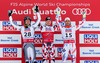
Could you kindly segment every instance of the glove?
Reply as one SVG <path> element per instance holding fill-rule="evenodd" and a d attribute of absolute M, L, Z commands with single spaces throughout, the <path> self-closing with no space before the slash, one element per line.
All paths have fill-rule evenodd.
<path fill-rule="evenodd" d="M 61 21 L 61 16 L 60 18 L 61 14 L 61 10 L 58 6 L 56 9 L 56 19 Z"/>
<path fill-rule="evenodd" d="M 60 7 L 57 7 L 55 11 L 56 11 L 56 20 L 62 21 L 60 20 L 62 20 L 61 15 L 61 11 Z"/>
<path fill-rule="evenodd" d="M 12 10 L 8 10 L 8 16 L 11 16 L 12 14 Z"/>
<path fill-rule="evenodd" d="M 59 16 L 60 16 L 61 9 L 58 7 L 56 9 L 56 15 Z"/>
<path fill-rule="evenodd" d="M 35 13 L 38 12 L 39 12 L 39 7 L 37 5 L 32 8 L 32 9 Z"/>
<path fill-rule="evenodd" d="M 86 12 L 84 12 L 82 14 L 84 20 L 86 17 Z"/>

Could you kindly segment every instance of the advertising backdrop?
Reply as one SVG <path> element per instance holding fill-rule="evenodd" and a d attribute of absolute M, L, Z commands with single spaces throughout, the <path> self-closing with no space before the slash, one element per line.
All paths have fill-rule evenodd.
<path fill-rule="evenodd" d="M 77 25 L 81 22 L 82 18 L 82 13 L 84 10 L 87 14 L 86 23 L 80 28 L 81 29 L 76 31 L 76 38 L 77 56 L 77 63 L 100 63 L 100 28 L 100 6 L 100 0 L 61 0 L 63 1 L 59 0 L 1 0 L 0 3 L 0 63 L 25 63 L 25 61 L 22 46 L 23 48 L 22 44 L 23 44 L 21 35 L 20 31 L 13 27 L 10 23 L 8 17 L 8 10 L 13 10 L 13 17 L 14 23 L 19 25 L 23 25 L 23 20 L 25 16 L 30 16 L 32 19 L 32 23 L 36 22 L 35 15 L 32 10 L 32 8 L 34 5 L 38 5 L 40 10 L 39 12 L 40 12 L 42 19 L 41 18 L 41 22 L 43 25 L 46 17 L 46 16 L 50 16 L 52 18 L 53 24 L 54 26 L 55 24 L 55 10 L 57 7 L 58 6 L 62 9 L 61 12 L 62 21 L 64 21 L 65 16 L 66 17 L 70 17 L 71 21 L 76 25 Z M 61 34 L 60 30 L 56 27 L 55 26 L 54 42 L 56 49 L 55 54 L 56 52 L 56 63 L 61 63 L 62 57 L 61 50 L 62 52 L 63 43 Z M 42 63 L 42 53 L 41 49 L 42 45 L 42 39 L 41 33 L 39 28 L 36 28 L 36 30 L 34 38 L 34 42 L 36 47 L 36 51 L 38 63 Z M 71 63 L 71 60 L 69 56 L 68 61 L 68 63 Z M 48 60 L 48 63 L 50 63 L 50 60 Z"/>

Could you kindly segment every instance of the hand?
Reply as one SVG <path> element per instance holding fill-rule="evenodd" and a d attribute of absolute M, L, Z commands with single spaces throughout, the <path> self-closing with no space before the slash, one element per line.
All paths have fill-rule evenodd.
<path fill-rule="evenodd" d="M 83 18 L 86 18 L 86 13 L 85 10 L 82 14 Z"/>
<path fill-rule="evenodd" d="M 11 16 L 13 11 L 12 10 L 8 10 L 8 16 Z"/>
<path fill-rule="evenodd" d="M 56 13 L 59 14 L 61 11 L 60 7 L 57 7 L 56 9 Z"/>
<path fill-rule="evenodd" d="M 34 13 L 39 12 L 39 7 L 37 5 L 32 8 L 33 12 L 36 12 Z"/>
<path fill-rule="evenodd" d="M 59 17 L 61 13 L 61 10 L 58 6 L 56 9 L 56 17 Z"/>

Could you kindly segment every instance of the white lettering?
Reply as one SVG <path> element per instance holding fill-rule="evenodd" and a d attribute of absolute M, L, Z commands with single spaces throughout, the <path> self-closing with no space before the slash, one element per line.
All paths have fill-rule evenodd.
<path fill-rule="evenodd" d="M 27 15 L 30 14 L 28 15 L 33 14 L 35 15 L 34 12 L 33 13 L 31 9 L 21 10 L 19 10 L 13 9 L 13 14 L 22 15 Z M 41 15 L 45 15 L 43 14 L 47 15 L 51 15 L 50 14 L 52 15 L 56 13 L 55 10 L 41 10 L 39 11 Z M 65 15 L 66 14 L 66 10 L 62 10 L 61 13 L 63 15 Z"/>

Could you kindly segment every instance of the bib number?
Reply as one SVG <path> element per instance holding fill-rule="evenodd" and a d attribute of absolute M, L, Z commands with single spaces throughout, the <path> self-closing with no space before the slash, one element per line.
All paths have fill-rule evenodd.
<path fill-rule="evenodd" d="M 24 32 L 24 36 L 26 37 L 30 37 L 31 36 L 31 32 Z"/>
<path fill-rule="evenodd" d="M 72 38 L 70 37 L 72 37 L 72 33 L 66 33 L 66 37 Z"/>

